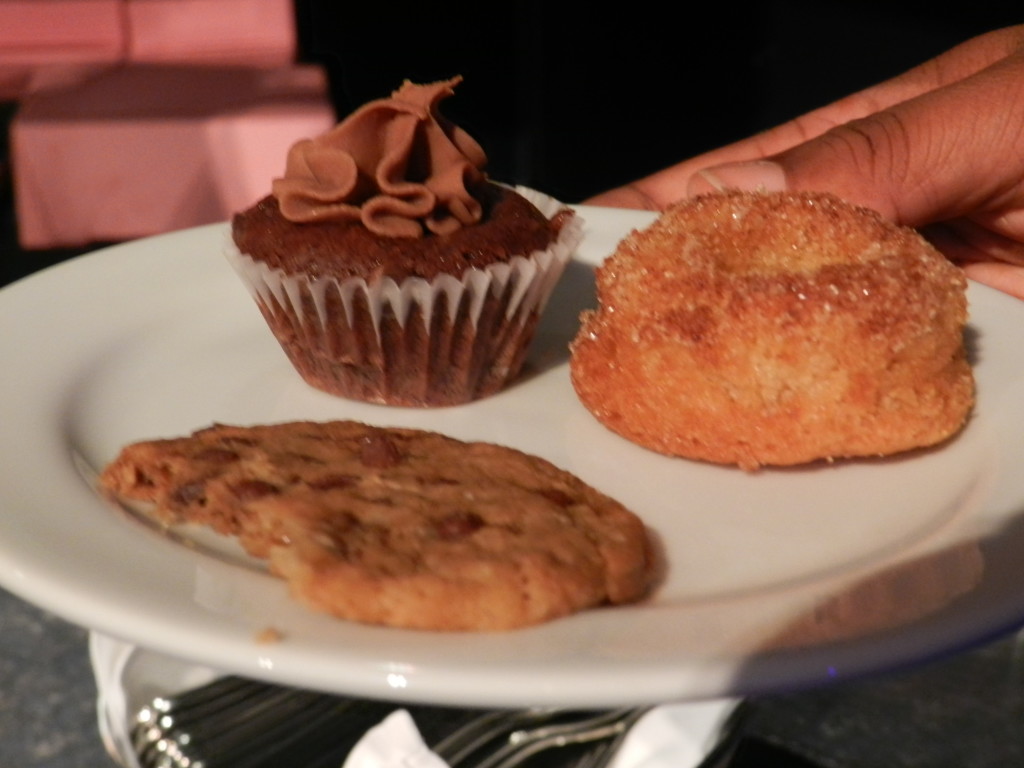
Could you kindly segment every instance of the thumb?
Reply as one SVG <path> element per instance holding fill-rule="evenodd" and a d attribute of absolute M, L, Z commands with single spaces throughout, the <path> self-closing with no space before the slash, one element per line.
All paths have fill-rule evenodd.
<path fill-rule="evenodd" d="M 960 81 L 835 128 L 765 160 L 715 166 L 699 172 L 690 179 L 689 194 L 726 188 L 831 192 L 855 204 L 864 205 L 901 224 L 917 226 L 1002 207 L 1024 195 L 1024 58 L 1017 54 Z"/>

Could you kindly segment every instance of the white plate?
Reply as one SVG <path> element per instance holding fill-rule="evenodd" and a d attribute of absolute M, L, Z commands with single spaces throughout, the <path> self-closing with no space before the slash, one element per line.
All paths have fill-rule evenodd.
<path fill-rule="evenodd" d="M 1024 618 L 1020 563 L 1024 557 L 1024 401 L 1024 304 L 972 284 L 971 343 L 977 366 L 979 405 L 966 431 L 944 447 L 887 461 L 860 461 L 754 474 L 654 455 L 608 433 L 578 404 L 568 380 L 566 347 L 581 307 L 592 305 L 592 268 L 629 228 L 649 222 L 650 215 L 583 207 L 588 237 L 561 284 L 531 354 L 529 376 L 498 396 L 466 406 L 435 410 L 396 409 L 355 403 L 313 391 L 292 371 L 247 294 L 220 255 L 225 226 L 213 225 L 106 249 L 33 276 L 0 291 L 0 356 L 4 367 L 0 419 L 0 584 L 72 621 L 145 646 L 247 675 L 362 695 L 484 705 L 569 704 L 597 705 L 705 697 L 801 685 L 878 670 L 955 649 L 1011 627 Z M 636 509 L 663 542 L 668 568 L 665 583 L 649 601 L 632 607 L 596 610 L 534 628 L 502 634 L 444 634 L 359 626 L 310 613 L 288 599 L 282 584 L 264 573 L 170 540 L 100 500 L 90 477 L 128 441 L 187 433 L 210 422 L 251 423 L 340 418 L 431 429 L 464 439 L 485 439 L 541 454 Z M 785 651 L 777 640 L 808 620 L 845 638 Z M 259 633 L 270 626 L 283 634 L 280 643 L 259 643 Z"/>

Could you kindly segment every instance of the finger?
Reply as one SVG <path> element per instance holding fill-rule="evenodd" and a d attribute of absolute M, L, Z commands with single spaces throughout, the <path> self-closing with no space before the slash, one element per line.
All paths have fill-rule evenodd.
<path fill-rule="evenodd" d="M 987 261 L 1000 262 L 1024 267 L 1024 230 L 1010 236 L 1000 233 L 998 226 L 988 223 L 991 219 L 983 216 L 981 221 L 965 219 L 943 222 L 923 228 L 922 234 L 950 259 L 959 263 Z"/>
<path fill-rule="evenodd" d="M 1024 177 L 1024 55 L 1016 55 L 951 86 L 928 93 L 865 118 L 842 125 L 775 158 L 784 168 L 789 188 L 830 191 L 853 202 L 874 208 L 890 219 L 913 226 L 959 217 L 969 212 L 1009 207 L 1023 203 L 1020 178 Z"/>
<path fill-rule="evenodd" d="M 645 195 L 641 189 L 627 185 L 619 188 L 613 189 L 585 200 L 583 204 L 630 209 L 643 209 L 654 210 L 660 207 L 655 201 Z"/>
<path fill-rule="evenodd" d="M 587 202 L 628 207 L 662 208 L 677 199 L 693 192 L 688 186 L 695 173 L 709 167 L 758 160 L 781 153 L 821 136 L 843 124 L 866 117 L 905 101 L 971 76 L 1007 56 L 1024 45 L 1024 25 L 988 33 L 968 41 L 894 79 L 855 94 L 775 128 L 742 141 L 690 159 L 619 189 L 593 197 Z M 709 187 L 698 182 L 694 189 L 704 192 Z"/>
<path fill-rule="evenodd" d="M 893 221 L 912 226 L 959 218 L 970 213 L 1024 209 L 1024 50 L 961 81 L 835 128 L 772 158 L 778 167 L 761 184 L 772 190 L 782 188 L 832 192 L 852 202 L 874 208 Z M 700 172 L 708 180 L 739 178 L 747 184 L 758 183 L 757 175 L 751 173 L 771 166 L 761 163 L 752 168 L 718 167 Z"/>
<path fill-rule="evenodd" d="M 1024 267 L 1009 264 L 992 262 L 978 262 L 964 265 L 964 270 L 967 277 L 1020 299 L 1024 299 Z"/>

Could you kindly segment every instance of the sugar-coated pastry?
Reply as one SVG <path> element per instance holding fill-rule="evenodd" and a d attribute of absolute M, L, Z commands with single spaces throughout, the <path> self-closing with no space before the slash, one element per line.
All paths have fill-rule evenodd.
<path fill-rule="evenodd" d="M 581 402 L 609 429 L 656 452 L 753 469 L 762 465 L 793 465 L 820 459 L 885 455 L 939 443 L 961 429 L 973 405 L 973 376 L 965 353 L 966 283 L 961 272 L 912 229 L 895 226 L 874 213 L 825 194 L 726 192 L 683 201 L 666 210 L 650 228 L 630 234 L 597 272 L 597 309 L 586 313 L 572 347 L 571 376 Z"/>

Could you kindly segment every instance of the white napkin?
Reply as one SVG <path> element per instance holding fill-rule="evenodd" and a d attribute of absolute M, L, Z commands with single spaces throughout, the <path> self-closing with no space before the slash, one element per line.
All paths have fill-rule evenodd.
<path fill-rule="evenodd" d="M 92 632 L 89 639 L 90 659 L 97 687 L 97 708 L 98 730 L 108 754 L 122 765 L 131 768 L 138 768 L 138 764 L 131 746 L 128 730 L 130 715 L 125 690 L 122 681 L 126 667 L 132 655 L 133 647 Z"/>
<path fill-rule="evenodd" d="M 403 708 L 391 713 L 378 725 L 370 729 L 351 751 L 344 763 L 343 768 L 447 768 L 446 762 L 430 750 L 423 740 L 410 714 Z"/>
<path fill-rule="evenodd" d="M 705 701 L 663 705 L 651 710 L 632 727 L 609 768 L 687 768 L 698 765 L 717 743 L 724 723 L 739 702 L 734 699 L 717 699 Z"/>
<path fill-rule="evenodd" d="M 159 695 L 204 684 L 220 674 L 214 669 L 142 649 L 97 633 L 90 635 L 90 655 L 98 690 L 97 708 L 99 731 L 109 753 L 123 768 L 140 768 L 131 744 L 130 731 L 135 713 Z M 609 768 L 691 768 L 699 763 L 715 745 L 723 724 L 738 702 L 732 699 L 718 699 L 709 701 L 663 705 L 651 710 L 634 725 Z M 400 708 L 367 732 L 351 751 L 342 768 L 446 768 L 446 763 L 426 746 L 409 712 Z"/>
<path fill-rule="evenodd" d="M 202 685 L 222 675 L 217 670 L 180 659 L 146 650 L 99 633 L 91 632 L 89 638 L 90 659 L 97 688 L 97 708 L 98 730 L 108 753 L 123 768 L 139 768 L 130 734 L 136 713 L 158 696 Z"/>
<path fill-rule="evenodd" d="M 650 711 L 633 726 L 612 762 L 610 768 L 691 768 L 701 762 L 715 744 L 723 722 L 736 704 L 731 699 L 661 706 Z M 350 753 L 342 768 L 447 768 L 447 764 L 426 746 L 412 718 L 406 710 L 396 710 L 375 727 L 369 730 Z"/>
<path fill-rule="evenodd" d="M 611 763 L 610 768 L 691 768 L 703 760 L 714 747 L 723 723 L 737 703 L 729 698 L 657 707 L 646 714 L 632 728 Z M 446 768 L 445 762 L 429 750 L 407 710 L 397 710 L 389 715 L 356 743 L 342 768 Z"/>

